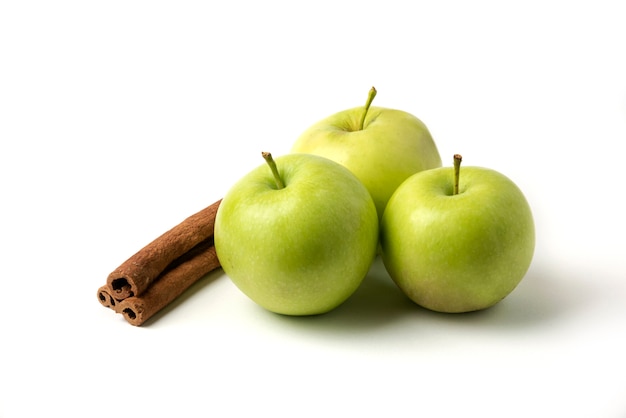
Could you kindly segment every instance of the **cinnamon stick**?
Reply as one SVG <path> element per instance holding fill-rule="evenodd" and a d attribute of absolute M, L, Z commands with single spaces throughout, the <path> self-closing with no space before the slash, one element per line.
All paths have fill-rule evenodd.
<path fill-rule="evenodd" d="M 204 209 L 189 217 L 148 244 L 110 273 L 107 279 L 107 285 L 112 297 L 118 301 L 134 296 L 139 296 L 147 290 L 150 286 L 172 262 L 200 243 L 213 235 L 215 218 L 221 199 Z M 98 298 L 102 297 L 106 298 L 105 293 L 99 293 Z"/>
<path fill-rule="evenodd" d="M 111 293 L 110 289 L 108 285 L 102 285 L 98 290 L 97 295 L 100 302 L 104 307 L 108 307 L 115 310 L 117 304 Z"/>
<path fill-rule="evenodd" d="M 129 323 L 136 326 L 141 325 L 179 296 L 193 284 L 210 272 L 220 267 L 213 243 L 212 237 L 201 243 L 172 263 L 152 284 L 141 296 L 128 297 L 117 304 L 116 311 L 122 314 Z"/>

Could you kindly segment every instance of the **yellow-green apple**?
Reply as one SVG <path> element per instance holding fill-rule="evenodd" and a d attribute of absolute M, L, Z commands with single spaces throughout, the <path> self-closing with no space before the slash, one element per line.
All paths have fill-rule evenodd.
<path fill-rule="evenodd" d="M 312 125 L 302 133 L 292 146 L 291 152 L 309 153 L 323 156 L 342 164 L 355 174 L 367 188 L 375 203 L 380 219 L 388 200 L 397 187 L 411 175 L 423 170 L 440 167 L 442 163 L 437 147 L 429 131 L 424 123 L 412 114 L 400 110 L 370 106 L 377 92 L 373 86 L 364 107 L 356 107 L 338 112 Z"/>
<path fill-rule="evenodd" d="M 378 241 L 378 218 L 373 200 L 364 186 L 349 170 L 337 163 L 323 157 L 307 154 L 289 154 L 273 159 L 270 153 L 262 153 L 267 163 L 255 168 L 233 185 L 223 198 L 216 216 L 214 236 L 215 248 L 223 270 L 237 287 L 252 300 L 269 311 L 287 315 L 310 315 L 326 313 L 340 305 L 357 289 L 367 273 L 375 257 Z"/>
<path fill-rule="evenodd" d="M 499 172 L 481 167 L 466 167 L 460 171 L 461 157 L 457 154 L 454 159 L 454 167 L 444 167 L 421 172 L 410 177 L 396 190 L 390 199 L 381 222 L 381 237 L 382 259 L 389 274 L 401 290 L 416 303 L 431 310 L 443 312 L 467 312 L 488 308 L 506 297 L 524 277 L 532 260 L 535 244 L 535 231 L 532 213 L 526 198 L 514 182 Z"/>

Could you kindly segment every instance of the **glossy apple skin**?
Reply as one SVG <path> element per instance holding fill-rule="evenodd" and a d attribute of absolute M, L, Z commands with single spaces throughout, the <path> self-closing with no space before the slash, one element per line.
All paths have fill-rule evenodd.
<path fill-rule="evenodd" d="M 380 219 L 388 200 L 399 185 L 410 176 L 421 171 L 442 166 L 441 158 L 435 143 L 428 129 L 420 119 L 404 111 L 372 106 L 367 113 L 363 129 L 359 131 L 359 124 L 365 107 L 360 107 L 344 110 L 317 122 L 302 133 L 292 146 L 291 152 L 309 153 L 323 156 L 342 164 L 355 174 L 367 188 L 375 203 Z"/>
<path fill-rule="evenodd" d="M 260 165 L 237 182 L 224 197 L 216 216 L 214 237 L 217 254 L 224 271 L 236 286 L 251 299 L 269 311 L 287 315 L 310 315 L 326 313 L 340 305 L 357 289 L 367 273 L 375 256 L 378 240 L 378 218 L 371 196 L 357 178 L 343 166 L 322 157 L 304 154 L 290 154 L 274 159 L 286 187 L 277 191 L 275 180 L 267 164 Z"/>
<path fill-rule="evenodd" d="M 530 206 L 519 188 L 507 177 L 493 170 L 476 167 L 461 167 L 459 194 L 453 195 L 453 168 L 446 167 L 422 172 L 407 179 L 394 193 L 385 210 L 381 225 L 381 245 L 383 262 L 391 277 L 405 294 L 416 303 L 431 310 L 450 313 L 475 311 L 491 307 L 512 292 L 525 275 L 531 263 L 535 246 L 535 229 Z"/>

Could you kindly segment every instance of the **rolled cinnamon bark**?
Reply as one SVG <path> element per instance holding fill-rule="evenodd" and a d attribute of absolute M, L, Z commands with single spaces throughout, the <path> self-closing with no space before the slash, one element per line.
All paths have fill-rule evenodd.
<path fill-rule="evenodd" d="M 111 293 L 108 285 L 104 285 L 99 288 L 97 293 L 98 299 L 103 306 L 110 308 L 115 310 L 117 304 Z"/>
<path fill-rule="evenodd" d="M 212 237 L 198 245 L 171 264 L 153 283 L 141 296 L 129 297 L 117 303 L 116 311 L 122 314 L 129 323 L 136 326 L 141 325 L 179 296 L 192 285 L 208 273 L 220 267 L 213 243 Z"/>
<path fill-rule="evenodd" d="M 213 235 L 215 218 L 221 199 L 206 208 L 187 218 L 181 223 L 164 233 L 132 256 L 111 273 L 107 279 L 107 285 L 114 299 L 118 301 L 134 296 L 141 296 L 172 262 L 186 253 L 200 243 Z"/>

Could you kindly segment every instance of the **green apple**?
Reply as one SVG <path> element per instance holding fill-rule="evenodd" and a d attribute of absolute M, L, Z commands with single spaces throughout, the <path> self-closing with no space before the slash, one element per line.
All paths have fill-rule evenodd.
<path fill-rule="evenodd" d="M 358 107 L 341 111 L 314 124 L 304 131 L 292 146 L 291 152 L 309 153 L 323 156 L 342 164 L 355 174 L 367 188 L 375 203 L 380 219 L 388 200 L 399 185 L 410 176 L 423 170 L 440 167 L 442 163 L 437 147 L 426 125 L 418 118 L 404 111 L 370 106 L 377 92 L 373 86 L 364 107 Z"/>
<path fill-rule="evenodd" d="M 263 153 L 267 163 L 256 168 L 240 179 L 225 195 L 216 214 L 214 237 L 215 248 L 223 270 L 237 287 L 252 300 L 269 311 L 287 315 L 310 315 L 326 313 L 343 303 L 359 286 L 366 275 L 374 259 L 378 243 L 378 219 L 375 206 L 367 190 L 351 172 L 339 164 L 323 157 L 306 154 L 290 154 L 273 159 L 269 153 Z"/>
<path fill-rule="evenodd" d="M 526 198 L 513 181 L 497 171 L 478 167 L 466 167 L 460 171 L 461 156 L 455 154 L 454 167 L 445 167 L 421 172 L 410 177 L 395 192 L 388 203 L 381 222 L 381 245 L 383 262 L 390 276 L 402 291 L 416 303 L 431 310 L 443 312 L 466 312 L 484 309 L 494 305 L 512 292 L 526 274 L 533 256 L 535 244 L 535 231 L 532 213 Z"/>

